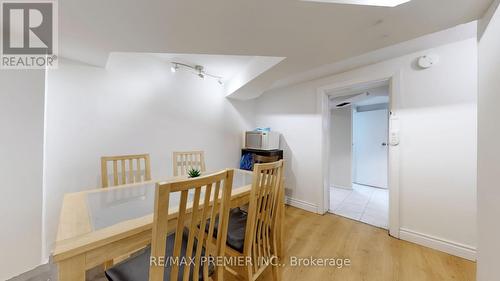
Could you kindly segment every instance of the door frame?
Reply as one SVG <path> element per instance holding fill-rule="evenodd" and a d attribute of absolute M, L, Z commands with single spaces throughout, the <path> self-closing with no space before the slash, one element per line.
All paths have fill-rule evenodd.
<path fill-rule="evenodd" d="M 323 86 L 317 89 L 318 110 L 321 114 L 322 124 L 321 136 L 322 140 L 321 147 L 323 192 L 321 192 L 322 197 L 318 211 L 323 214 L 329 212 L 330 200 L 330 185 L 329 174 L 330 152 L 330 98 L 348 95 L 357 89 L 362 90 L 372 88 L 382 84 L 389 84 L 389 134 L 400 131 L 399 116 L 399 104 L 401 93 L 401 73 L 398 71 L 394 73 L 384 73 L 368 74 L 357 79 L 346 81 L 341 81 Z M 389 234 L 394 237 L 399 238 L 400 219 L 399 208 L 400 201 L 399 192 L 399 182 L 400 152 L 399 145 L 389 145 L 388 154 L 388 179 L 389 201 Z"/>

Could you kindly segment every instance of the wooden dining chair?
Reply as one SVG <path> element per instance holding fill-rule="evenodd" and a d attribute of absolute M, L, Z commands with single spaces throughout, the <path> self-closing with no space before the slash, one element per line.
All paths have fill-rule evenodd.
<path fill-rule="evenodd" d="M 182 175 L 186 175 L 191 168 L 200 170 L 201 172 L 205 172 L 206 170 L 204 156 L 204 151 L 187 151 L 185 152 L 173 152 L 173 175 L 176 176 Z"/>
<path fill-rule="evenodd" d="M 279 235 L 282 230 L 278 228 L 283 224 L 279 220 L 283 220 L 283 198 L 284 194 L 283 187 L 283 159 L 276 162 L 261 164 L 255 164 L 253 172 L 253 177 L 248 210 L 247 212 L 243 211 L 239 208 L 230 209 L 229 219 L 227 244 L 226 255 L 239 258 L 250 259 L 252 262 L 242 266 L 236 266 L 232 265 L 228 266 L 229 270 L 237 275 L 241 279 L 252 281 L 257 279 L 264 271 L 268 266 L 272 266 L 272 275 L 274 281 L 281 280 L 280 271 L 277 266 L 272 265 L 279 262 L 280 239 Z"/>
<path fill-rule="evenodd" d="M 108 156 L 101 157 L 101 175 L 102 187 L 114 186 L 151 180 L 151 171 L 150 158 L 149 154 L 142 154 L 138 155 Z M 110 166 L 112 170 L 108 170 L 108 166 Z"/>
<path fill-rule="evenodd" d="M 152 245 L 147 250 L 120 263 L 105 271 L 108 281 L 126 281 L 207 280 L 213 280 L 222 281 L 224 268 L 216 263 L 206 262 L 210 257 L 224 257 L 226 245 L 228 219 L 234 170 L 226 170 L 213 174 L 193 179 L 157 184 L 153 218 Z M 214 229 L 216 224 L 220 226 L 213 245 L 208 237 L 213 237 Z M 178 206 L 168 205 L 176 201 L 180 202 Z M 186 263 L 169 262 L 177 260 L 189 262 Z M 209 229 L 208 234 L 203 230 Z"/>

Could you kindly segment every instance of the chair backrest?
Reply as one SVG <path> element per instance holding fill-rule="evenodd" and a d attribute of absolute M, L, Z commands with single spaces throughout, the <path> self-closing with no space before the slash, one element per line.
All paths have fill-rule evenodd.
<path fill-rule="evenodd" d="M 278 218 L 277 214 L 283 194 L 283 159 L 276 162 L 261 164 L 255 164 L 253 174 L 252 186 L 249 203 L 244 246 L 244 256 L 251 257 L 252 263 L 249 267 L 249 274 L 255 278 L 263 272 L 264 268 L 268 266 L 271 259 L 277 257 L 277 222 Z"/>
<path fill-rule="evenodd" d="M 277 156 L 266 156 L 254 154 L 253 157 L 253 163 L 256 164 L 263 163 L 267 163 L 274 162 L 279 160 L 279 157 Z"/>
<path fill-rule="evenodd" d="M 206 170 L 205 166 L 204 153 L 203 151 L 188 151 L 184 152 L 173 152 L 173 176 L 186 175 L 188 170 L 192 168 L 200 170 L 201 172 L 205 172 Z"/>
<path fill-rule="evenodd" d="M 147 181 L 151 180 L 150 158 L 149 154 L 141 154 L 139 155 L 107 156 L 101 157 L 101 175 L 102 187 L 122 185 L 131 183 Z M 107 168 L 109 164 L 110 169 Z"/>
<path fill-rule="evenodd" d="M 194 266 L 184 266 L 184 270 L 180 272 L 179 263 L 170 264 L 170 280 L 179 280 L 179 275 L 185 280 L 199 280 L 200 266 L 202 266 L 203 280 L 208 280 L 208 265 L 206 261 L 210 255 L 214 257 L 223 257 L 226 244 L 231 194 L 234 170 L 225 170 L 220 172 L 198 178 L 167 183 L 158 183 L 156 187 L 151 254 L 151 259 L 157 259 L 164 256 L 166 251 L 166 238 L 169 232 L 175 230 L 175 237 L 172 257 L 181 260 L 185 258 L 188 262 L 194 257 Z M 165 265 L 150 263 L 150 281 L 163 281 Z M 169 209 L 170 196 L 177 192 L 180 193 L 179 207 Z M 181 251 L 184 229 L 186 225 L 189 230 L 186 251 Z M 218 280 L 223 280 L 223 267 L 215 265 L 215 275 Z M 217 220 L 218 224 L 216 243 L 206 238 L 214 236 L 214 225 Z M 178 211 L 177 221 L 169 224 L 169 214 Z M 191 202 L 187 200 L 193 198 Z"/>

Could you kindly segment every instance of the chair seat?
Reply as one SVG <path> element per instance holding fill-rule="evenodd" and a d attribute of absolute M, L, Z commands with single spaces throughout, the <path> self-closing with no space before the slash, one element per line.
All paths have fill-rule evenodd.
<path fill-rule="evenodd" d="M 229 219 L 227 236 L 226 243 L 227 245 L 241 253 L 243 253 L 244 244 L 246 227 L 247 219 L 247 213 L 239 208 L 232 208 L 229 213 Z M 217 236 L 218 226 L 218 216 L 217 220 L 214 225 L 214 238 L 218 237 Z M 208 231 L 208 225 L 207 223 L 206 231 Z"/>
<path fill-rule="evenodd" d="M 133 256 L 121 262 L 105 271 L 106 278 L 110 281 L 145 281 L 149 280 L 149 271 L 150 265 L 151 247 L 149 246 L 141 253 Z M 167 238 L 165 256 L 165 260 L 164 281 L 170 280 L 170 274 L 171 268 L 168 263 L 168 257 L 172 257 L 175 238 L 175 233 L 171 233 Z M 184 229 L 182 239 L 181 253 L 179 257 L 185 257 L 189 233 L 188 229 Z M 184 269 L 184 264 L 180 263 L 179 269 L 178 280 L 182 280 L 182 277 Z M 203 268 L 200 264 L 199 276 L 199 280 L 203 280 Z M 212 264 L 209 264 L 209 277 L 214 273 L 214 268 Z M 194 239 L 192 257 L 194 257 L 197 242 L 196 238 Z M 194 265 L 192 266 L 189 280 L 192 280 L 193 276 L 192 277 Z M 205 250 L 203 247 L 201 256 L 205 256 Z M 185 262 L 190 263 L 189 258 Z"/>

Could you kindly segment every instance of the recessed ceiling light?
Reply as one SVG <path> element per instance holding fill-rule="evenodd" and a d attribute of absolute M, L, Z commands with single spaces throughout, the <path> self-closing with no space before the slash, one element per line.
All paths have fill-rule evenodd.
<path fill-rule="evenodd" d="M 400 5 L 412 1 L 410 0 L 303 0 L 301 1 L 314 2 L 332 3 L 343 4 L 357 5 L 376 6 L 391 7 L 395 7 Z"/>

